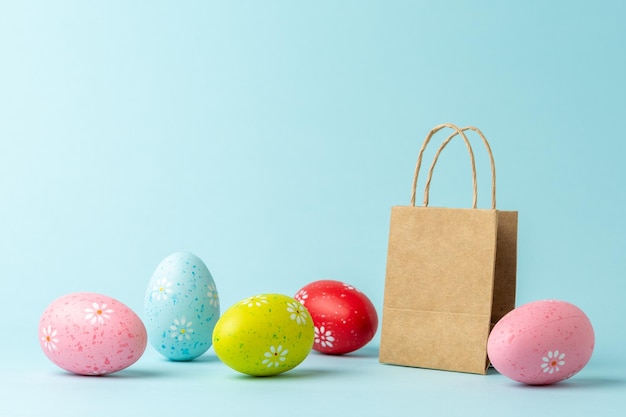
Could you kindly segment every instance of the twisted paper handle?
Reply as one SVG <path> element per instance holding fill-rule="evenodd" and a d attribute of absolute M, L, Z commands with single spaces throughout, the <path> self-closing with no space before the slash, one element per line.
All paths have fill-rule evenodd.
<path fill-rule="evenodd" d="M 453 124 L 440 124 L 432 129 L 427 136 L 420 150 L 415 170 L 412 188 L 411 206 L 415 206 L 417 182 L 423 156 L 425 150 L 432 137 L 439 131 L 447 127 L 455 130 L 440 146 L 435 155 L 429 171 L 425 187 L 423 203 L 424 207 L 428 206 L 430 185 L 434 168 L 441 152 L 445 147 L 455 136 L 460 135 L 463 139 L 468 149 L 470 156 L 472 172 L 473 190 L 473 197 L 472 208 L 477 208 L 477 183 L 475 161 L 473 150 L 470 143 L 464 131 L 471 130 L 477 133 L 481 138 L 486 148 L 490 159 L 492 183 L 492 190 L 491 194 L 492 204 L 491 209 L 496 209 L 496 178 L 494 158 L 491 149 L 487 140 L 483 133 L 477 128 L 473 126 L 468 126 L 460 128 Z"/>

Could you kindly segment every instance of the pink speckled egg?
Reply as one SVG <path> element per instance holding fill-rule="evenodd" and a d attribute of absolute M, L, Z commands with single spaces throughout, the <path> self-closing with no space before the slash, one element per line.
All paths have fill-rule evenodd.
<path fill-rule="evenodd" d="M 502 374 L 516 381 L 531 385 L 548 385 L 570 378 L 581 370 L 588 362 L 593 352 L 595 340 L 593 328 L 590 321 L 583 311 L 574 305 L 567 302 L 555 300 L 543 300 L 529 303 L 516 308 L 503 317 L 494 327 L 488 339 L 488 356 L 495 369 Z"/>
<path fill-rule="evenodd" d="M 42 350 L 53 363 L 70 372 L 82 375 L 103 375 L 117 372 L 135 363 L 141 356 L 146 348 L 147 340 L 146 330 L 141 320 L 132 310 L 122 303 L 105 295 L 81 292 L 65 295 L 53 301 L 43 313 L 39 326 L 39 339 Z"/>

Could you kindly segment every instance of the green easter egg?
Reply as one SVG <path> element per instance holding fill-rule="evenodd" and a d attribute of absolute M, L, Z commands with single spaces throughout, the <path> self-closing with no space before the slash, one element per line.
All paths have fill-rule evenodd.
<path fill-rule="evenodd" d="M 298 301 L 288 296 L 280 294 L 262 294 L 247 298 L 230 307 L 221 317 L 216 324 L 213 333 L 212 341 L 215 353 L 221 361 L 236 371 L 253 376 L 269 376 L 289 371 L 301 363 L 312 350 L 314 338 L 314 327 L 312 319 L 305 307 Z"/>

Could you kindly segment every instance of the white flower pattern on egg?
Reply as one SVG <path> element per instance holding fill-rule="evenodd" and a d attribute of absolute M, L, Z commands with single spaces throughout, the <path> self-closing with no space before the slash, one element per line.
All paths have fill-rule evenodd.
<path fill-rule="evenodd" d="M 325 329 L 325 326 L 320 326 L 319 329 L 316 325 L 314 329 L 315 333 L 315 343 L 321 344 L 322 347 L 328 347 L 332 348 L 334 343 L 335 339 L 330 330 Z"/>
<path fill-rule="evenodd" d="M 269 351 L 264 353 L 265 358 L 262 362 L 262 364 L 267 365 L 268 368 L 274 367 L 278 367 L 281 363 L 286 361 L 286 356 L 288 353 L 288 349 L 283 349 L 282 344 L 277 347 L 271 345 Z"/>
<path fill-rule="evenodd" d="M 172 283 L 165 278 L 160 278 L 162 279 L 157 280 L 155 284 L 152 289 L 152 294 L 153 298 L 157 301 L 163 300 L 167 300 L 168 296 L 172 293 L 172 288 L 171 290 Z"/>
<path fill-rule="evenodd" d="M 541 367 L 544 373 L 552 374 L 560 371 L 560 367 L 565 365 L 565 361 L 563 360 L 565 357 L 565 353 L 559 352 L 559 350 L 549 351 L 547 357 L 543 357 Z"/>
<path fill-rule="evenodd" d="M 50 325 L 42 329 L 43 336 L 41 338 L 41 339 L 45 347 L 49 351 L 54 351 L 58 350 L 57 345 L 59 343 L 59 339 L 56 337 L 58 332 Z"/>
<path fill-rule="evenodd" d="M 309 296 L 307 291 L 305 290 L 300 290 L 295 296 L 294 298 L 304 305 Z"/>
<path fill-rule="evenodd" d="M 240 303 L 243 305 L 247 305 L 248 307 L 252 307 L 254 306 L 259 307 L 263 304 L 267 304 L 268 302 L 267 297 L 265 296 L 254 296 L 247 298 Z"/>
<path fill-rule="evenodd" d="M 307 311 L 303 305 L 297 302 L 288 302 L 287 305 L 287 311 L 292 314 L 290 316 L 291 320 L 295 320 L 298 325 L 306 324 L 307 320 L 307 315 L 308 315 Z"/>
<path fill-rule="evenodd" d="M 83 311 L 86 313 L 85 318 L 87 320 L 93 325 L 97 324 L 103 324 L 105 321 L 105 319 L 109 319 L 111 314 L 114 312 L 112 309 L 108 309 L 106 303 L 99 304 L 94 302 L 92 304 L 92 308 L 88 308 Z"/>
<path fill-rule="evenodd" d="M 208 285 L 208 290 L 207 294 L 206 294 L 209 299 L 210 306 L 217 307 L 219 306 L 219 298 L 216 287 L 213 283 L 212 283 Z"/>
<path fill-rule="evenodd" d="M 180 319 L 175 319 L 174 322 L 170 327 L 171 332 L 169 337 L 177 339 L 180 343 L 183 339 L 190 340 L 190 334 L 194 332 L 191 321 L 187 322 L 186 318 L 184 317 Z"/>

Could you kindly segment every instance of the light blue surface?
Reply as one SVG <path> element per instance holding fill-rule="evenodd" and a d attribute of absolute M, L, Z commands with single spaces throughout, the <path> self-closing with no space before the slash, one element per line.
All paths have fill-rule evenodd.
<path fill-rule="evenodd" d="M 25 341 L 22 349 L 3 344 L 2 409 L 6 415 L 51 415 L 66 406 L 70 416 L 97 398 L 103 416 L 119 410 L 153 410 L 155 417 L 187 406 L 199 412 L 212 407 L 246 407 L 263 416 L 262 405 L 279 398 L 296 411 L 328 410 L 330 416 L 355 407 L 367 416 L 393 410 L 395 415 L 502 415 L 502 408 L 515 409 L 509 415 L 569 410 L 572 415 L 589 415 L 593 408 L 623 413 L 625 319 L 624 157 L 626 146 L 619 127 L 626 118 L 625 3 L 619 1 L 487 2 L 383 1 L 297 2 L 287 1 L 182 2 L 6 1 L 0 3 L 0 259 L 3 278 L 2 331 Z M 445 122 L 476 125 L 488 136 L 496 159 L 498 208 L 519 211 L 518 304 L 551 297 L 572 302 L 588 313 L 596 331 L 597 347 L 589 366 L 568 383 L 545 389 L 523 388 L 497 375 L 482 377 L 378 365 L 375 356 L 378 336 L 361 359 L 311 357 L 289 377 L 266 380 L 242 379 L 213 359 L 181 364 L 161 361 L 153 350 L 118 378 L 81 380 L 61 373 L 37 349 L 37 323 L 45 307 L 58 296 L 77 291 L 99 292 L 114 297 L 140 313 L 150 276 L 163 257 L 178 250 L 191 251 L 204 259 L 216 282 L 223 308 L 253 294 L 281 292 L 291 296 L 307 282 L 327 278 L 350 282 L 368 295 L 381 312 L 390 206 L 408 204 L 414 165 L 422 140 L 432 126 Z M 472 202 L 469 163 L 463 143 L 453 141 L 439 160 L 431 188 L 431 205 L 466 207 Z M 480 207 L 489 207 L 488 164 L 480 143 L 476 141 Z M 344 401 L 358 396 L 364 403 Z M 430 162 L 435 146 L 424 157 Z"/>

